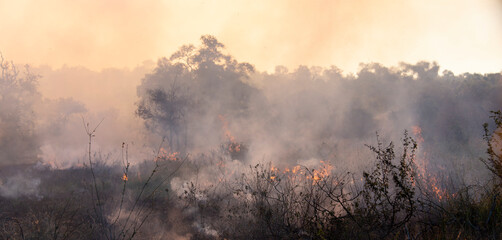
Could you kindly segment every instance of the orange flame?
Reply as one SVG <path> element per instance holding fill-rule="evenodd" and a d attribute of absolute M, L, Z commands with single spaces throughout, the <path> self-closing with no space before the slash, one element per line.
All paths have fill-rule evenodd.
<path fill-rule="evenodd" d="M 321 165 L 319 170 L 315 169 L 308 171 L 308 169 L 303 169 L 299 164 L 291 168 L 285 167 L 281 174 L 283 174 L 290 179 L 295 179 L 299 180 L 301 179 L 312 180 L 312 184 L 315 184 L 320 181 L 328 177 L 331 173 L 334 167 L 330 164 L 324 161 L 320 161 Z M 270 179 L 275 180 L 280 171 L 275 167 L 271 167 L 270 171 L 271 173 Z"/>
<path fill-rule="evenodd" d="M 270 174 L 271 174 L 270 178 L 271 180 L 275 180 L 277 178 L 278 170 L 276 167 L 271 166 L 270 169 Z"/>
<path fill-rule="evenodd" d="M 441 201 L 445 198 L 450 198 L 446 190 L 443 189 L 439 186 L 440 182 L 435 174 L 430 173 L 428 167 L 429 163 L 429 159 L 426 151 L 422 151 L 422 155 L 416 158 L 417 174 L 419 179 L 416 180 L 421 180 L 424 184 L 426 191 L 433 193 L 438 200 Z M 412 131 L 416 139 L 418 144 L 424 143 L 424 139 L 422 136 L 422 129 L 418 126 L 412 126 Z M 413 183 L 415 186 L 415 181 Z"/>
<path fill-rule="evenodd" d="M 320 161 L 322 165 L 320 169 L 320 170 L 313 169 L 311 175 L 306 177 L 309 179 L 312 179 L 314 184 L 328 177 L 334 167 L 330 164 L 325 162 L 326 161 Z"/>
<path fill-rule="evenodd" d="M 229 139 L 230 142 L 235 142 L 235 138 L 232 135 L 229 129 L 228 124 L 228 123 L 223 115 L 218 115 L 218 117 L 222 123 L 223 125 L 224 134 L 227 139 Z"/>
<path fill-rule="evenodd" d="M 222 128 L 223 128 L 225 139 L 226 137 L 229 143 L 228 147 L 228 151 L 230 152 L 240 152 L 241 150 L 241 145 L 235 141 L 235 137 L 232 135 L 230 130 L 229 129 L 228 122 L 223 115 L 218 115 L 218 117 L 222 123 L 223 124 Z"/>
<path fill-rule="evenodd" d="M 417 143 L 421 144 L 422 142 L 423 144 L 424 140 L 422 136 L 422 128 L 421 130 L 420 126 L 416 125 L 417 126 L 412 126 L 412 131 L 417 141 Z"/>
<path fill-rule="evenodd" d="M 160 148 L 158 156 L 155 159 L 155 161 L 162 160 L 174 161 L 178 160 L 178 158 L 179 152 L 170 152 L 163 148 Z"/>

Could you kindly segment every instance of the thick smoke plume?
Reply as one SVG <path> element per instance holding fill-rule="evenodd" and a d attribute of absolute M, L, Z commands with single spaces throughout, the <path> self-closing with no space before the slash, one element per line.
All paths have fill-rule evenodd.
<path fill-rule="evenodd" d="M 313 186 L 323 179 L 335 178 L 332 173 L 356 173 L 374 165 L 374 156 L 381 148 L 368 148 L 364 145 L 398 142 L 402 139 L 407 143 L 400 150 L 413 149 L 412 143 L 418 143 L 417 158 L 425 180 L 432 173 L 440 173 L 455 186 L 488 180 L 488 171 L 478 158 L 484 154 L 483 123 L 489 122 L 490 111 L 502 107 L 502 77 L 500 73 L 481 74 L 473 73 L 454 74 L 433 62 L 403 63 L 390 67 L 375 63 L 361 64 L 357 73 L 346 73 L 334 66 L 329 67 L 301 66 L 292 70 L 278 65 L 273 73 L 261 72 L 250 63 L 240 62 L 225 51 L 225 46 L 213 36 L 202 36 L 200 45 L 184 45 L 169 57 L 159 59 L 155 66 L 146 63 L 134 69 L 112 69 L 96 72 L 81 68 L 52 69 L 48 67 L 28 68 L 24 71 L 2 58 L 0 85 L 0 164 L 0 195 L 3 199 L 19 199 L 31 203 L 50 204 L 71 191 L 74 204 L 69 200 L 61 215 L 81 216 L 70 219 L 68 229 L 74 224 L 84 224 L 90 233 L 85 237 L 97 239 L 139 234 L 144 237 L 215 238 L 229 235 L 221 212 L 228 210 L 236 216 L 252 216 L 253 212 L 244 213 L 239 204 L 259 198 L 248 187 L 254 184 L 259 188 L 280 181 L 280 174 L 311 176 L 299 181 L 301 186 Z M 86 136 L 84 125 L 95 126 L 101 122 L 94 135 Z M 357 177 L 342 179 L 355 188 L 360 186 Z M 439 183 L 433 183 L 430 192 L 443 192 Z M 150 231 L 138 232 L 144 223 L 151 225 Z M 172 219 L 183 219 L 179 227 Z M 249 230 L 260 232 L 260 224 Z M 301 199 L 297 192 L 291 191 L 291 195 Z M 167 205 L 170 209 L 159 207 L 159 202 Z M 89 156 L 86 152 L 91 145 L 93 151 Z M 414 156 L 403 155 L 412 162 Z M 369 199 L 375 195 L 365 192 Z"/>
<path fill-rule="evenodd" d="M 211 36 L 203 36 L 201 46 L 186 45 L 182 47 L 169 58 L 160 59 L 154 71 L 146 75 L 138 89 L 139 102 L 136 114 L 145 120 L 145 126 L 153 133 L 166 138 L 170 148 L 174 151 L 189 152 L 203 152 L 213 149 L 223 142 L 227 144 L 240 144 L 247 152 L 238 156 L 239 160 L 257 163 L 264 159 L 281 164 L 293 165 L 311 159 L 336 159 L 334 164 L 347 169 L 349 164 L 360 165 L 362 159 L 357 157 L 361 147 L 374 141 L 376 132 L 389 139 L 398 139 L 404 130 L 420 129 L 422 140 L 420 148 L 427 152 L 432 161 L 445 167 L 467 164 L 462 159 L 477 156 L 483 151 L 480 130 L 483 123 L 487 121 L 490 110 L 498 108 L 502 102 L 501 95 L 501 77 L 499 73 L 482 75 L 467 73 L 456 75 L 447 70 L 440 71 L 438 63 L 421 62 L 414 64 L 403 63 L 394 67 L 386 67 L 376 63 L 362 64 L 357 74 L 346 74 L 336 67 L 325 68 L 301 66 L 291 72 L 279 65 L 274 73 L 256 72 L 250 64 L 238 62 L 224 52 L 223 45 Z"/>
<path fill-rule="evenodd" d="M 1 55 L 0 64 L 1 71 L 0 82 L 0 104 L 1 108 L 0 115 L 0 165 L 7 165 L 23 163 L 31 163 L 36 162 L 40 144 L 39 140 L 35 127 L 36 116 L 33 114 L 35 105 L 41 98 L 37 90 L 36 76 L 29 72 L 28 68 L 21 70 L 16 67 L 13 63 L 6 61 Z"/>

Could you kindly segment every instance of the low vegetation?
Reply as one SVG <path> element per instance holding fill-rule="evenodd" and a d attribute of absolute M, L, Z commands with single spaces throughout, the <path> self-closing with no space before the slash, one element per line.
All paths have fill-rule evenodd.
<path fill-rule="evenodd" d="M 392 143 L 385 144 L 378 139 L 376 146 L 367 146 L 375 155 L 374 166 L 361 173 L 340 173 L 325 161 L 317 170 L 300 165 L 279 170 L 270 163 L 258 164 L 239 174 L 212 182 L 185 182 L 179 187 L 172 182 L 188 174 L 197 175 L 201 167 L 194 159 L 203 157 L 215 166 L 215 175 L 224 176 L 232 159 L 230 150 L 224 147 L 210 154 L 192 157 L 159 151 L 154 159 L 132 167 L 127 158 L 127 144 L 122 145 L 122 158 L 114 164 L 104 164 L 106 156 L 92 153 L 86 166 L 66 169 L 55 169 L 43 166 L 33 167 L 15 167 L 9 169 L 10 175 L 21 174 L 38 183 L 35 194 L 1 196 L 0 234 L 3 239 L 144 239 L 167 238 L 216 239 L 500 239 L 502 232 L 502 202 L 500 194 L 501 167 L 499 145 L 501 112 L 491 112 L 495 126 L 484 125 L 487 148 L 487 157 L 481 159 L 493 173 L 492 180 L 480 185 L 457 185 L 457 190 L 450 189 L 438 193 L 426 185 L 431 183 L 418 173 L 420 169 L 416 162 L 417 142 L 405 132 L 399 148 Z"/>

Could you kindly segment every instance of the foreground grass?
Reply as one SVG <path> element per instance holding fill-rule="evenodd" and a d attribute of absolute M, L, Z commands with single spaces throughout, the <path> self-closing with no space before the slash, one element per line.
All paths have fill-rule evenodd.
<path fill-rule="evenodd" d="M 222 147 L 223 151 L 192 157 L 180 157 L 174 154 L 159 155 L 153 160 L 131 167 L 126 158 L 121 164 L 105 165 L 100 157 L 89 158 L 90 167 L 59 169 L 36 166 L 16 166 L 0 169 L 2 184 L 0 200 L 0 239 L 236 239 L 502 239 L 502 231 L 501 166 L 496 130 L 502 126 L 501 112 L 492 112 L 497 127 L 491 133 L 485 125 L 488 158 L 482 160 L 492 172 L 492 179 L 482 184 L 471 185 L 455 183 L 440 192 L 430 178 L 419 174 L 415 161 L 416 142 L 405 133 L 398 151 L 394 145 L 377 142 L 377 146 L 369 146 L 375 157 L 375 166 L 361 173 L 340 173 L 326 164 L 314 169 L 300 166 L 282 171 L 269 164 L 256 164 L 237 174 L 227 174 L 230 169 L 225 165 L 234 162 L 228 147 Z M 196 180 L 204 173 L 211 176 L 202 181 Z"/>

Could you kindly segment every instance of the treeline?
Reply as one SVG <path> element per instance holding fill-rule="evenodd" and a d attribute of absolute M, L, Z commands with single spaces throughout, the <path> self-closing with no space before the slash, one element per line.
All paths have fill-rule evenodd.
<path fill-rule="evenodd" d="M 96 136 L 118 134 L 102 126 L 97 127 L 78 117 L 79 128 L 83 122 L 88 134 L 64 139 L 69 143 L 76 138 L 89 139 L 82 147 L 90 152 L 71 167 L 59 168 L 40 158 L 42 143 L 49 144 L 45 137 L 67 131 L 69 117 L 87 111 L 84 105 L 71 99 L 48 100 L 37 91 L 37 76 L 28 69 L 20 71 L 13 64 L 2 59 L 2 76 L 0 80 L 0 207 L 0 235 L 7 239 L 148 239 L 156 238 L 205 239 L 455 239 L 497 239 L 501 238 L 502 206 L 499 195 L 502 169 L 500 143 L 501 114 L 500 110 L 502 83 L 501 74 L 455 74 L 441 70 L 436 63 L 422 62 L 389 67 L 374 63 L 362 65 L 356 74 L 348 74 L 335 67 L 299 67 L 293 71 L 278 66 L 274 73 L 258 72 L 251 64 L 239 62 L 224 51 L 224 45 L 211 36 L 202 36 L 200 46 L 184 45 L 170 57 L 160 59 L 155 69 L 144 77 L 137 91 L 139 99 L 132 115 L 143 119 L 147 136 L 157 136 L 162 142 L 146 141 L 154 156 L 140 159 L 130 159 L 130 148 L 137 146 L 125 140 L 115 153 L 95 152 Z M 401 139 L 400 144 L 392 144 L 391 139 Z M 482 125 L 492 119 L 494 124 Z"/>

